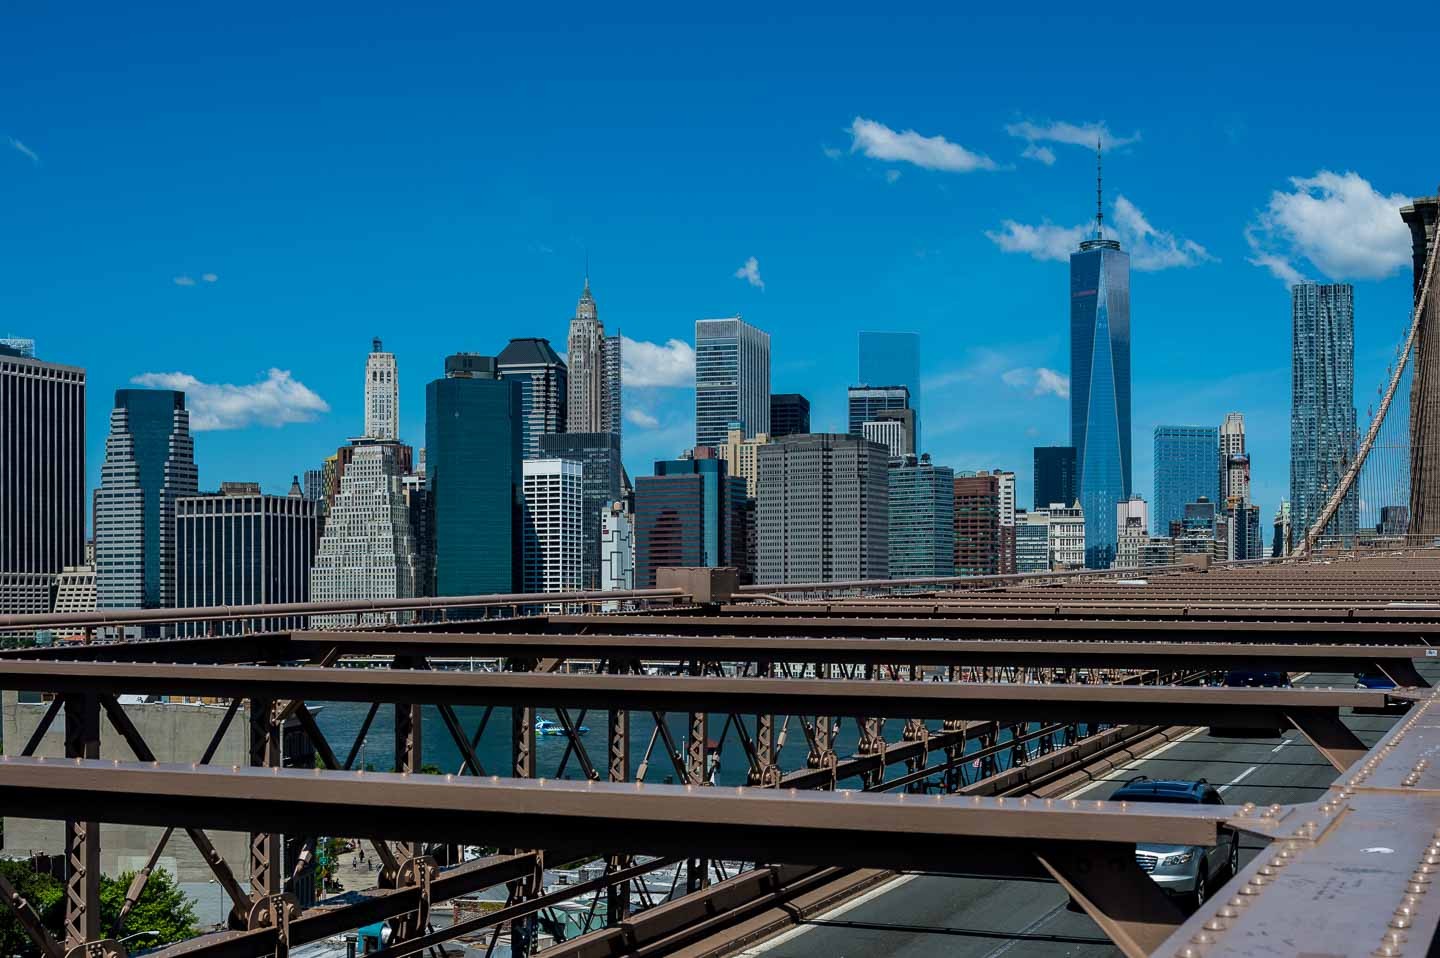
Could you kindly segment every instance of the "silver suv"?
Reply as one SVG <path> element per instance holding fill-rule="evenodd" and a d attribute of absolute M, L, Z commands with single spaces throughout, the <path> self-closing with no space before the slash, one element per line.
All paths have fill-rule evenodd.
<path fill-rule="evenodd" d="M 1236 873 L 1239 866 L 1239 834 L 1227 827 L 1222 827 L 1220 840 L 1214 847 L 1147 844 L 1136 844 L 1136 862 L 1164 892 L 1178 899 L 1192 911 L 1203 904 L 1212 889 Z M 1153 780 L 1142 776 L 1127 782 L 1110 797 L 1114 801 L 1222 805 L 1224 801 L 1217 789 L 1205 781 Z"/>

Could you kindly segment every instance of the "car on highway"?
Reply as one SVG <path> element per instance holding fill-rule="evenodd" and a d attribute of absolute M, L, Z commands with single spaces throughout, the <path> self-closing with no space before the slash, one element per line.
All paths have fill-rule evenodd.
<path fill-rule="evenodd" d="M 1236 873 L 1239 866 L 1239 837 L 1235 830 L 1221 826 L 1221 841 L 1212 847 L 1136 843 L 1136 862 L 1164 892 L 1192 911 L 1203 905 L 1212 889 Z M 1204 780 L 1193 781 L 1156 779 L 1141 776 L 1128 781 L 1110 797 L 1112 801 L 1150 803 L 1224 805 L 1219 790 Z"/>
<path fill-rule="evenodd" d="M 1355 673 L 1356 689 L 1391 690 L 1397 687 L 1395 682 L 1382 672 L 1374 669 Z"/>
<path fill-rule="evenodd" d="M 1223 684 L 1227 687 L 1251 687 L 1282 688 L 1291 687 L 1291 680 L 1288 672 L 1249 671 L 1244 670 L 1230 670 L 1225 674 Z"/>

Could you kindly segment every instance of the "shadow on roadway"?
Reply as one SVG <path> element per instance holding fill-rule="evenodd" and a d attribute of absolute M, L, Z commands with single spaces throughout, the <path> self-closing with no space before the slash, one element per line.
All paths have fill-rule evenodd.
<path fill-rule="evenodd" d="M 877 931 L 910 934 L 924 934 L 1023 942 L 1110 945 L 1110 940 L 1104 937 L 1056 934 L 1030 933 L 944 926 L 931 926 L 900 923 L 837 919 L 813 919 L 799 923 L 808 926 L 864 931 Z"/>

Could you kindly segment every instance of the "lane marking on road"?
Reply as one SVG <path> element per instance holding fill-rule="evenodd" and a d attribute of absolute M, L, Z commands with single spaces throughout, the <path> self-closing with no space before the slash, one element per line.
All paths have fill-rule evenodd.
<path fill-rule="evenodd" d="M 1063 901 L 1032 921 L 1017 932 L 1013 933 L 1015 937 L 986 954 L 983 958 L 996 958 L 1007 953 L 1023 940 L 1025 936 L 1029 935 L 1046 923 L 1066 907 L 1069 901 Z"/>
<path fill-rule="evenodd" d="M 1105 783 L 1120 780 L 1124 774 L 1135 770 L 1147 762 L 1158 757 L 1170 749 L 1206 731 L 1205 727 L 1197 727 L 1172 741 L 1163 745 L 1091 782 L 1084 784 L 1060 797 L 1066 799 L 1077 797 Z"/>
<path fill-rule="evenodd" d="M 831 920 L 839 918 L 856 908 L 897 889 L 921 876 L 917 874 L 906 874 L 891 880 L 815 918 L 823 920 Z M 815 929 L 818 925 L 803 922 L 795 927 L 777 936 L 739 953 L 737 958 L 751 958 L 759 955 Z"/>
<path fill-rule="evenodd" d="M 1228 783 L 1217 787 L 1217 791 L 1223 792 L 1233 786 L 1238 784 L 1254 772 L 1258 770 L 1259 765 L 1252 765 L 1240 773 Z"/>
<path fill-rule="evenodd" d="M 1280 744 L 1271 749 L 1271 753 L 1276 753 L 1288 745 L 1293 744 L 1293 740 L 1288 738 L 1283 738 Z"/>

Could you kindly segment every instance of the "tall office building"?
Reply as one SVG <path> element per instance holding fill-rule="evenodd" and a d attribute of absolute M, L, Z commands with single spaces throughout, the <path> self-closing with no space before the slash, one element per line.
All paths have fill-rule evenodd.
<path fill-rule="evenodd" d="M 1117 553 L 1113 568 L 1123 569 L 1140 567 L 1143 551 L 1149 537 L 1148 505 L 1143 498 L 1137 495 L 1117 505 Z"/>
<path fill-rule="evenodd" d="M 315 501 L 304 498 L 297 488 L 291 496 L 263 495 L 258 484 L 225 482 L 217 493 L 181 497 L 176 500 L 176 605 L 180 608 L 308 602 L 309 598 L 309 573 L 319 539 L 321 522 Z M 274 631 L 305 627 L 302 615 L 217 623 L 220 634 L 238 634 L 251 631 Z M 184 623 L 180 632 L 195 636 L 211 634 L 212 623 Z"/>
<path fill-rule="evenodd" d="M 876 418 L 862 423 L 861 433 L 863 437 L 886 447 L 888 455 L 893 459 L 916 455 L 915 440 L 915 418 L 914 411 L 909 409 L 881 409 L 874 414 Z"/>
<path fill-rule="evenodd" d="M 655 475 L 636 478 L 634 491 L 635 577 L 636 588 L 654 588 L 658 569 L 668 567 L 736 567 L 742 576 L 748 573 L 745 558 L 745 486 L 742 478 L 729 475 L 725 461 L 716 457 L 710 447 L 697 447 L 693 457 L 655 462 Z"/>
<path fill-rule="evenodd" d="M 747 439 L 743 430 L 737 422 L 727 432 L 725 441 L 715 447 L 716 456 L 727 463 L 728 474 L 745 480 L 747 496 L 753 499 L 756 495 L 758 478 L 758 449 L 772 439 L 768 434 L 762 433 Z"/>
<path fill-rule="evenodd" d="M 1116 504 L 1131 497 L 1132 486 L 1129 258 L 1116 239 L 1105 239 L 1097 176 L 1097 214 L 1095 237 L 1082 241 L 1078 250 L 1070 256 L 1071 446 L 1075 449 L 1078 496 L 1086 517 L 1086 567 L 1100 569 L 1111 566 L 1118 539 L 1114 524 Z"/>
<path fill-rule="evenodd" d="M 1440 534 L 1440 279 L 1432 279 L 1427 300 L 1422 306 L 1421 318 L 1412 355 L 1412 382 L 1410 396 L 1410 488 L 1406 532 L 1430 540 Z M 1400 209 L 1400 215 L 1411 231 L 1413 291 L 1418 296 L 1423 282 L 1426 263 L 1436 242 L 1440 240 L 1440 196 L 1418 197 L 1413 203 Z"/>
<path fill-rule="evenodd" d="M 50 612 L 52 586 L 64 569 L 84 563 L 85 515 L 85 421 L 86 375 L 83 369 L 35 360 L 32 350 L 0 345 L 0 613 Z"/>
<path fill-rule="evenodd" d="M 569 326 L 567 341 L 568 378 L 567 387 L 566 432 L 619 432 L 619 381 L 620 357 L 616 348 L 614 358 L 609 358 L 611 338 L 607 337 L 591 293 L 587 275 L 582 293 Z"/>
<path fill-rule="evenodd" d="M 1015 527 L 1016 539 L 1016 572 L 1021 574 L 1046 572 L 1050 570 L 1049 515 L 1048 509 L 1036 509 L 1017 517 L 1017 523 Z"/>
<path fill-rule="evenodd" d="M 605 375 L 605 416 L 602 424 L 605 431 L 613 433 L 618 437 L 622 434 L 623 411 L 623 341 L 621 335 L 606 336 L 604 361 Z"/>
<path fill-rule="evenodd" d="M 991 472 L 997 478 L 999 514 L 999 530 L 997 572 L 1005 575 L 1017 573 L 1016 538 L 1017 493 L 1017 477 L 1014 471 L 996 469 Z"/>
<path fill-rule="evenodd" d="M 116 391 L 100 484 L 94 497 L 97 606 L 101 608 L 169 608 L 175 605 L 175 499 L 199 492 L 184 392 L 165 390 L 122 389 Z"/>
<path fill-rule="evenodd" d="M 760 448 L 757 512 L 758 556 L 757 583 L 776 583 L 888 578 L 889 548 L 888 456 L 884 447 L 858 436 L 811 433 L 777 439 Z"/>
<path fill-rule="evenodd" d="M 1162 425 L 1154 428 L 1153 496 L 1152 531 L 1156 536 L 1167 535 L 1170 522 L 1183 518 L 1186 504 L 1204 497 L 1213 503 L 1219 500 L 1219 432 L 1215 427 Z"/>
<path fill-rule="evenodd" d="M 430 564 L 434 578 L 432 594 L 442 596 L 508 593 L 519 587 L 521 551 L 519 528 L 521 505 L 522 384 L 518 378 L 499 378 L 495 358 L 473 354 L 456 354 L 445 359 L 445 377 L 428 383 L 426 390 L 426 464 L 425 487 L 429 512 Z"/>
<path fill-rule="evenodd" d="M 904 385 L 909 391 L 909 406 L 915 413 L 915 449 L 919 448 L 919 423 L 921 412 L 920 349 L 920 335 L 914 332 L 876 331 L 860 331 L 858 338 L 858 383 L 865 385 Z"/>
<path fill-rule="evenodd" d="M 408 447 L 397 442 L 361 438 L 353 440 L 311 569 L 310 586 L 311 601 L 415 597 L 417 593 L 416 551 L 402 485 L 409 463 Z M 312 626 L 320 628 L 356 624 L 356 615 L 312 616 Z M 380 623 L 405 617 L 375 612 L 358 617 L 364 623 Z"/>
<path fill-rule="evenodd" d="M 770 401 L 770 435 L 777 438 L 783 436 L 799 434 L 808 434 L 810 430 L 810 402 L 805 396 L 796 393 L 772 394 Z"/>
<path fill-rule="evenodd" d="M 534 459 L 523 462 L 524 519 L 523 524 L 523 576 L 522 591 L 529 593 L 556 593 L 582 590 L 584 488 L 582 463 L 562 459 Z"/>
<path fill-rule="evenodd" d="M 1250 464 L 1246 446 L 1244 416 L 1237 411 L 1227 415 L 1219 430 L 1219 436 L 1220 502 L 1225 503 L 1233 499 L 1240 502 L 1248 502 L 1250 497 Z"/>
<path fill-rule="evenodd" d="M 1000 530 L 999 480 L 997 476 L 983 471 L 978 473 L 964 473 L 955 477 L 952 484 L 954 500 L 954 556 L 955 574 L 960 576 L 995 575 L 999 572 Z"/>
<path fill-rule="evenodd" d="M 953 470 L 947 467 L 934 466 L 928 455 L 916 459 L 913 455 L 888 469 L 889 519 L 888 536 L 889 578 L 941 577 L 954 575 L 954 515 L 955 503 Z"/>
<path fill-rule="evenodd" d="M 1292 287 L 1293 340 L 1290 497 L 1295 545 L 1299 545 L 1316 521 L 1357 452 L 1356 411 L 1353 402 L 1354 376 L 1354 335 L 1353 288 L 1348 284 L 1301 283 Z M 1358 489 L 1353 486 L 1316 544 L 1353 544 L 1358 524 Z"/>
<path fill-rule="evenodd" d="M 695 328 L 695 371 L 696 447 L 714 447 L 724 442 L 731 423 L 740 422 L 747 438 L 770 432 L 770 335 L 737 318 L 697 320 Z"/>
<path fill-rule="evenodd" d="M 517 338 L 511 340 L 495 359 L 500 378 L 518 381 L 520 388 L 520 415 L 522 456 L 527 459 L 541 457 L 540 436 L 565 432 L 567 425 L 566 405 L 568 385 L 566 365 L 545 338 Z"/>
<path fill-rule="evenodd" d="M 579 463 L 583 466 L 582 567 L 582 582 L 584 589 L 601 589 L 602 562 L 600 521 L 603 509 L 621 498 L 621 452 L 619 434 L 612 432 L 594 433 L 565 433 L 542 436 L 540 441 L 541 457 L 547 459 L 561 459 Z"/>
<path fill-rule="evenodd" d="M 1282 500 L 1278 506 L 1273 521 L 1271 558 L 1281 558 L 1290 554 L 1294 546 L 1294 534 L 1291 517 L 1291 508 L 1289 500 Z"/>
<path fill-rule="evenodd" d="M 623 502 L 616 501 L 605 505 L 600 512 L 600 534 L 601 572 L 599 588 L 606 591 L 634 589 L 635 577 L 635 550 L 633 518 Z"/>
<path fill-rule="evenodd" d="M 909 410 L 911 398 L 908 387 L 901 385 L 873 386 L 858 385 L 849 387 L 847 393 L 848 429 L 850 436 L 863 436 L 863 424 L 868 421 L 876 421 L 881 410 Z"/>
<path fill-rule="evenodd" d="M 381 440 L 394 440 L 398 438 L 399 407 L 398 370 L 394 353 L 383 351 L 381 341 L 378 337 L 372 340 L 372 351 L 367 358 L 365 392 L 365 437 Z"/>
<path fill-rule="evenodd" d="M 1033 510 L 1046 509 L 1052 503 L 1073 504 L 1078 497 L 1078 488 L 1076 484 L 1076 456 L 1074 447 L 1064 446 L 1060 447 L 1034 447 L 1034 467 Z"/>

